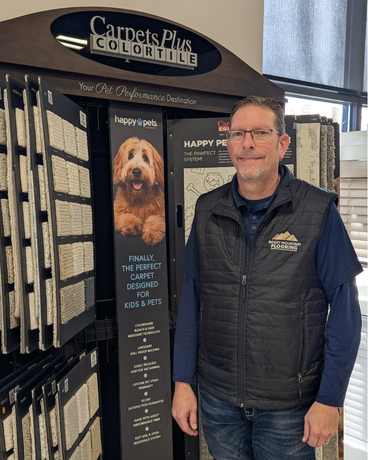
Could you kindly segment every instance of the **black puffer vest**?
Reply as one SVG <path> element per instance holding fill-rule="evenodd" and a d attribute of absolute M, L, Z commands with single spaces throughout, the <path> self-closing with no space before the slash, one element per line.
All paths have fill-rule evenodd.
<path fill-rule="evenodd" d="M 276 409 L 285 409 L 313 403 L 318 391 L 324 362 L 325 326 L 328 309 L 327 299 L 316 273 L 315 250 L 327 213 L 336 195 L 297 179 L 287 170 L 275 198 L 258 228 L 252 247 L 248 245 L 246 232 L 240 212 L 234 204 L 230 183 L 204 195 L 197 200 L 196 215 L 196 227 L 199 249 L 202 284 L 198 368 L 198 380 L 201 388 L 221 400 L 249 408 Z"/>

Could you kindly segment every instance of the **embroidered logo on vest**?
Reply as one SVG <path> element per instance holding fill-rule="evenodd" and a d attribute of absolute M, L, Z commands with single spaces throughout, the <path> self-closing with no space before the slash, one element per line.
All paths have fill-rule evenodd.
<path fill-rule="evenodd" d="M 272 250 L 279 250 L 283 251 L 296 252 L 298 251 L 298 247 L 302 245 L 298 242 L 297 238 L 293 235 L 286 231 L 285 233 L 277 234 L 269 241 L 271 251 Z"/>

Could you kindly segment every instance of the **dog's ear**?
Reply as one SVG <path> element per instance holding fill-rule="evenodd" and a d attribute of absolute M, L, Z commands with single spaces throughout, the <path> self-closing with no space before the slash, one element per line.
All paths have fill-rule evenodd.
<path fill-rule="evenodd" d="M 164 166 L 162 157 L 160 155 L 156 149 L 152 146 L 154 165 L 153 164 L 155 175 L 155 184 L 162 188 L 164 187 Z"/>
<path fill-rule="evenodd" d="M 121 184 L 122 180 L 122 170 L 124 166 L 124 153 L 127 147 L 127 146 L 129 139 L 122 144 L 121 145 L 113 161 L 113 185 L 117 185 Z"/>

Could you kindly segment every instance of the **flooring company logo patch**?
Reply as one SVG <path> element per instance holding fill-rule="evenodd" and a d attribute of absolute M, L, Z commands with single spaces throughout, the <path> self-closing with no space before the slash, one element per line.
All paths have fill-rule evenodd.
<path fill-rule="evenodd" d="M 302 245 L 300 244 L 295 236 L 286 231 L 285 233 L 277 234 L 269 241 L 271 251 L 272 250 L 276 250 L 293 252 L 297 252 L 299 247 Z"/>

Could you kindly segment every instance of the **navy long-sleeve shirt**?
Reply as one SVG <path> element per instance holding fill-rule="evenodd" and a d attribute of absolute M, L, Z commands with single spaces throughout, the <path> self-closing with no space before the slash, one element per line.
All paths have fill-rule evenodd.
<path fill-rule="evenodd" d="M 316 400 L 323 404 L 338 407 L 342 406 L 349 380 L 354 364 L 360 341 L 361 317 L 355 278 L 362 270 L 336 206 L 332 205 L 327 216 L 315 253 L 318 276 L 326 293 L 330 308 L 326 329 L 327 337 L 324 368 L 319 391 Z M 195 226 L 194 224 L 179 266 L 186 272 L 179 307 L 177 326 L 175 337 L 173 380 L 195 384 L 196 377 L 199 319 L 199 306 L 201 289 L 199 259 Z M 235 175 L 232 186 L 234 201 L 242 214 L 249 238 L 252 240 L 258 226 L 276 194 L 266 199 L 246 202 L 237 192 L 237 180 Z"/>

